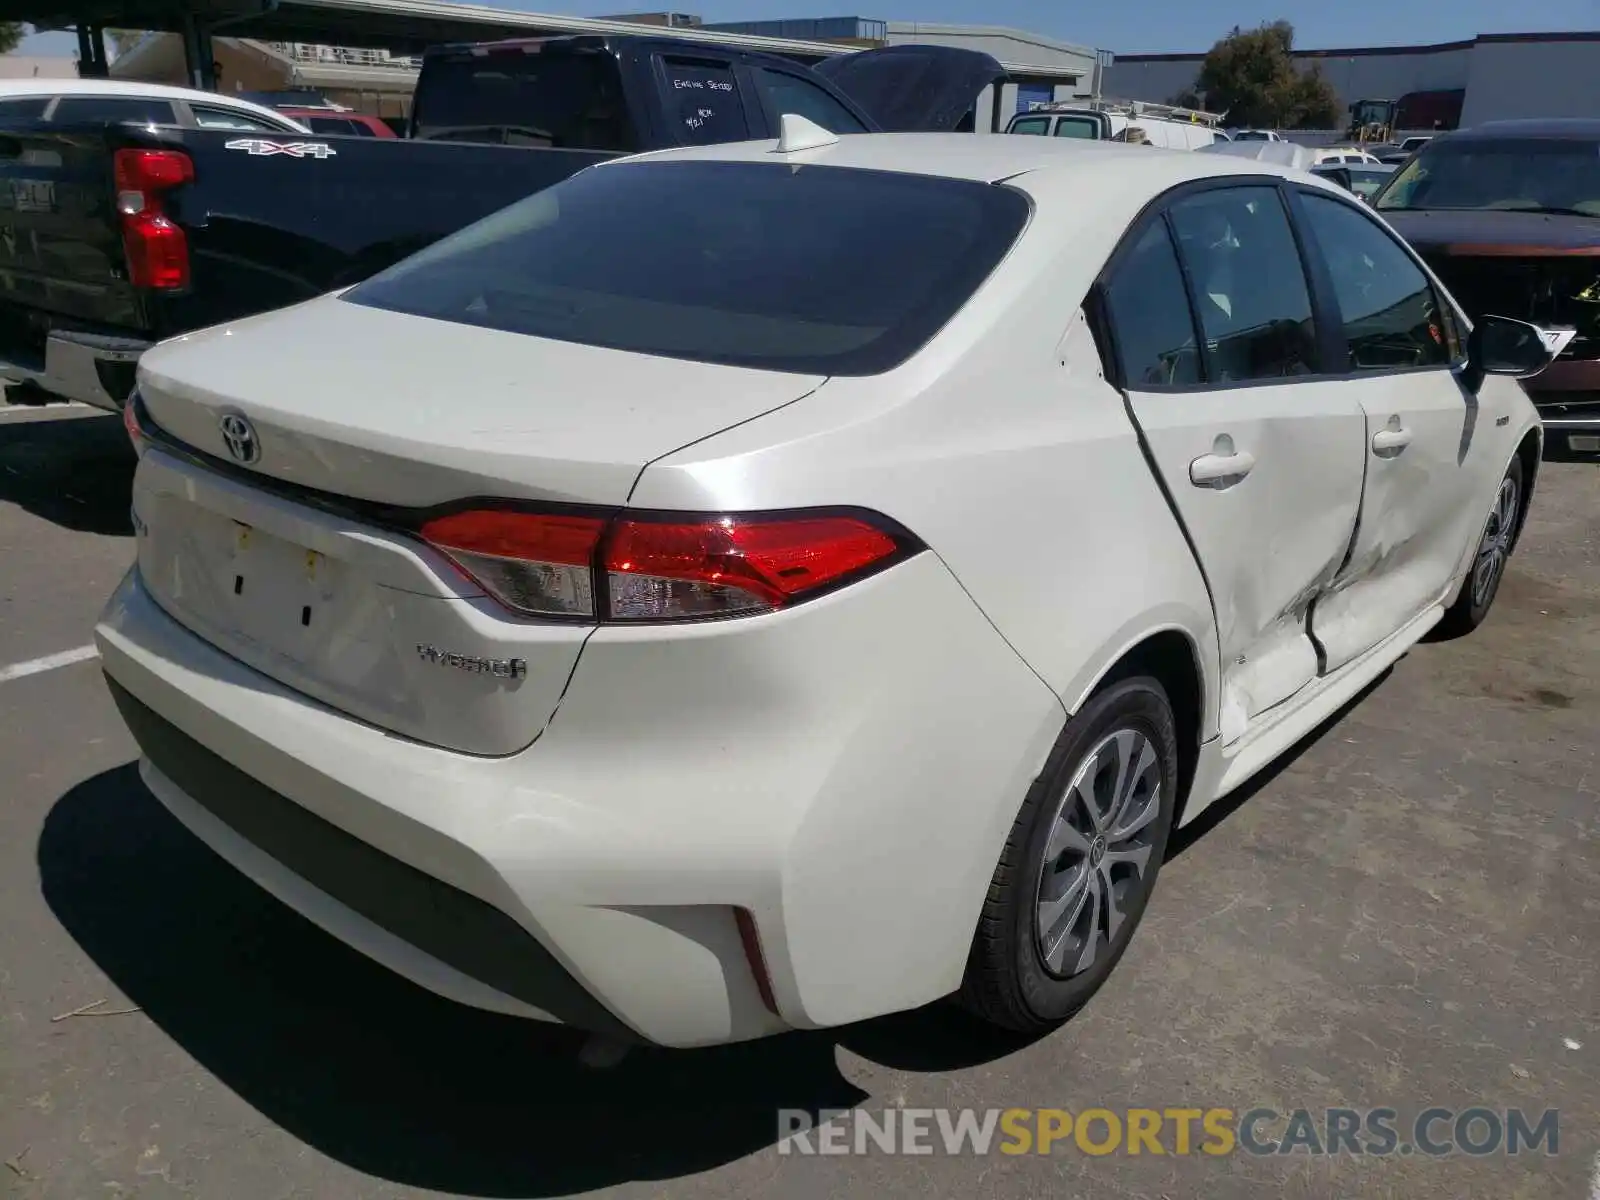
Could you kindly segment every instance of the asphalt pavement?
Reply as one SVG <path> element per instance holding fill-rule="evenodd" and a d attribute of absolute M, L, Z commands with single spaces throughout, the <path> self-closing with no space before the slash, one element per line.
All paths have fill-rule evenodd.
<path fill-rule="evenodd" d="M 573 1033 L 462 1009 L 412 987 L 322 934 L 237 875 L 172 820 L 137 781 L 133 750 L 92 659 L 69 661 L 132 556 L 127 497 L 133 463 L 117 419 L 82 409 L 0 411 L 0 1184 L 22 1197 L 392 1198 L 428 1195 L 678 1197 L 1190 1197 L 1600 1197 L 1600 466 L 1546 464 L 1525 538 L 1487 625 L 1467 639 L 1421 645 L 1307 744 L 1180 842 L 1132 948 L 1104 991 L 1065 1029 L 1028 1045 L 989 1034 L 943 1005 L 842 1030 L 700 1052 L 636 1051 L 610 1070 L 582 1066 Z M 1402 1128 L 1427 1106 L 1558 1115 L 1559 1144 L 1523 1153 L 1265 1154 L 1087 1153 L 1069 1137 L 1048 1154 L 807 1155 L 779 1150 L 779 1110 L 969 1108 L 1309 1110 L 1394 1108 Z M 1259 1127 L 1269 1147 L 1283 1121 Z"/>

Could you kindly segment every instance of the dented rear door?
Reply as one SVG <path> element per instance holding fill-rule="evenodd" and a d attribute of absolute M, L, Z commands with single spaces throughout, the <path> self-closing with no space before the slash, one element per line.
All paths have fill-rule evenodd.
<path fill-rule="evenodd" d="M 1196 554 L 1213 598 L 1221 655 L 1221 732 L 1225 743 L 1238 739 L 1265 712 L 1289 699 L 1318 677 L 1319 659 L 1309 628 L 1311 606 L 1335 578 L 1349 548 L 1361 502 L 1365 423 L 1356 388 L 1339 379 L 1298 376 L 1299 356 L 1314 354 L 1306 290 L 1275 187 L 1218 188 L 1176 201 L 1171 214 L 1199 311 L 1200 342 L 1169 230 L 1158 215 L 1126 240 L 1107 274 L 1104 294 L 1129 404 L 1153 465 Z M 1276 377 L 1247 377 L 1271 370 Z"/>

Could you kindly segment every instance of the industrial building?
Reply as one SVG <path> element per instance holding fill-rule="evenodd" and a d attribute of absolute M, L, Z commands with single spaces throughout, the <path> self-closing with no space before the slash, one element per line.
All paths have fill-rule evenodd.
<path fill-rule="evenodd" d="M 1600 32 L 1482 35 L 1469 40 L 1440 44 L 1294 51 L 1294 58 L 1303 69 L 1318 65 L 1346 107 L 1363 99 L 1396 99 L 1415 92 L 1461 89 L 1465 94 L 1459 123 L 1465 127 L 1494 119 L 1533 117 L 1593 116 L 1600 113 Z M 1165 101 L 1194 86 L 1205 55 L 1201 53 L 1118 55 L 1104 76 L 1106 93 L 1129 99 Z"/>

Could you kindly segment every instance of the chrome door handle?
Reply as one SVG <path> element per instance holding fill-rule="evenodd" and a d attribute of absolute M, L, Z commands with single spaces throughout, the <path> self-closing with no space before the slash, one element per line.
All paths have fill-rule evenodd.
<path fill-rule="evenodd" d="M 1255 466 L 1255 457 L 1246 451 L 1237 451 L 1230 454 L 1213 453 L 1201 456 L 1191 462 L 1189 474 L 1192 483 L 1198 486 L 1220 490 L 1241 481 Z"/>
<path fill-rule="evenodd" d="M 1376 452 L 1382 453 L 1402 450 L 1412 441 L 1412 433 L 1409 429 L 1402 427 L 1391 427 L 1379 431 L 1372 436 L 1372 449 Z"/>

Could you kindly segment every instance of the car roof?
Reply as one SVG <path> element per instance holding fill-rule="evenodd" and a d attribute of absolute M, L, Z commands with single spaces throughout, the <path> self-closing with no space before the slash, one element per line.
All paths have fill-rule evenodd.
<path fill-rule="evenodd" d="M 139 99 L 167 99 L 229 108 L 242 113 L 292 121 L 276 110 L 222 93 L 215 93 L 197 89 L 123 80 L 84 78 L 48 79 L 0 80 L 0 99 L 37 96 L 100 96 Z"/>
<path fill-rule="evenodd" d="M 1089 139 L 1053 139 L 1000 134 L 944 133 L 884 133 L 841 136 L 829 144 L 779 157 L 771 140 L 687 147 L 651 152 L 611 162 L 666 161 L 709 161 L 786 162 L 797 165 L 820 165 L 992 182 L 1038 173 L 1071 175 L 1079 188 L 1157 194 L 1187 181 L 1234 175 L 1292 176 L 1309 180 L 1309 174 L 1244 158 Z"/>
<path fill-rule="evenodd" d="M 1450 132 L 1447 136 L 1449 141 L 1470 140 L 1480 138 L 1514 138 L 1518 137 L 1584 140 L 1600 140 L 1600 118 L 1536 118 L 1492 121 L 1468 128 Z"/>

